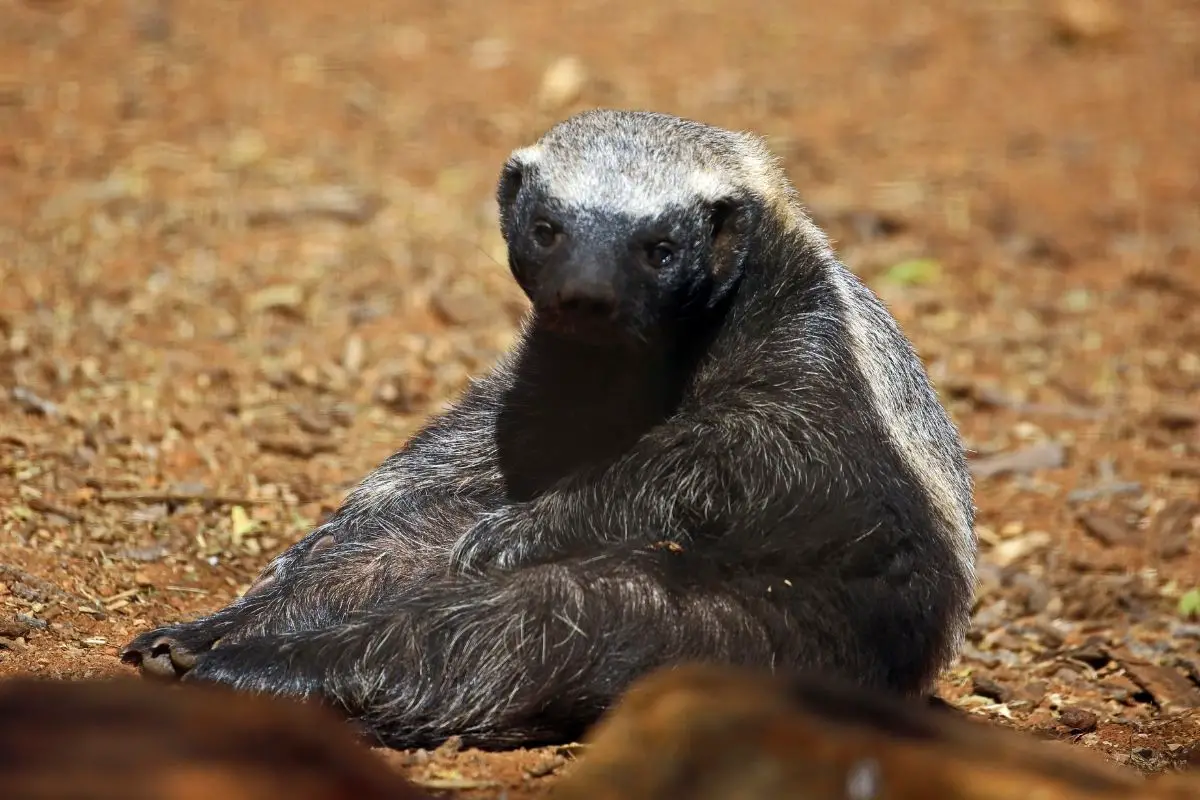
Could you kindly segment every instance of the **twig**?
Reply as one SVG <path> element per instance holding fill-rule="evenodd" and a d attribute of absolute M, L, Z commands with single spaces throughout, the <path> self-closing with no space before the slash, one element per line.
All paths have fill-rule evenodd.
<path fill-rule="evenodd" d="M 62 508 L 40 498 L 33 498 L 29 500 L 28 504 L 31 509 L 40 513 L 58 516 L 70 522 L 79 522 L 83 520 L 83 516 L 75 512 Z"/>
<path fill-rule="evenodd" d="M 322 217 L 353 225 L 367 224 L 383 206 L 383 198 L 345 185 L 325 185 L 299 188 L 288 191 L 276 191 L 247 203 L 243 209 L 247 224 L 254 226 L 275 223 L 286 223 L 309 217 Z"/>
<path fill-rule="evenodd" d="M 31 574 L 19 567 L 7 564 L 0 563 L 0 576 L 9 580 L 25 584 L 28 588 L 44 600 L 52 598 L 66 599 L 74 597 L 70 593 L 55 584 Z"/>
<path fill-rule="evenodd" d="M 109 597 L 101 598 L 102 602 L 107 606 L 113 603 L 133 596 L 142 591 L 142 587 L 136 587 L 119 592 Z"/>
<path fill-rule="evenodd" d="M 207 590 L 191 587 L 186 587 L 174 585 L 168 585 L 164 587 L 167 591 L 172 591 L 204 595 L 210 594 Z"/>
<path fill-rule="evenodd" d="M 12 431 L 5 430 L 0 432 L 0 444 L 9 445 L 28 450 L 33 448 L 29 440 Z"/>
<path fill-rule="evenodd" d="M 1070 491 L 1067 496 L 1068 503 L 1075 504 L 1115 495 L 1134 494 L 1140 494 L 1143 490 L 1143 485 L 1137 482 L 1115 481 Z"/>
<path fill-rule="evenodd" d="M 181 504 L 194 502 L 206 505 L 249 505 L 266 504 L 272 501 L 240 497 L 178 492 L 128 491 L 102 491 L 97 499 L 101 502 L 116 503 L 158 503 Z"/>
<path fill-rule="evenodd" d="M 985 407 L 1003 408 L 1019 414 L 1053 416 L 1084 420 L 1101 420 L 1113 416 L 1113 410 L 1077 405 L 1061 405 L 1027 402 L 1016 399 L 990 387 L 972 387 L 971 396 L 977 406 Z"/>
<path fill-rule="evenodd" d="M 496 781 L 446 778 L 438 778 L 420 779 L 408 778 L 417 787 L 439 790 L 467 790 L 497 788 L 500 784 Z"/>
<path fill-rule="evenodd" d="M 56 417 L 59 413 L 59 408 L 54 402 L 44 399 L 26 387 L 18 386 L 12 389 L 10 393 L 11 399 L 26 412 L 37 414 L 47 417 Z"/>

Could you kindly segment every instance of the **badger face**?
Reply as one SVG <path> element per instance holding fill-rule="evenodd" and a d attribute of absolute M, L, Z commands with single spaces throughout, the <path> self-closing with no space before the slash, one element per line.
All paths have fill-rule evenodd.
<path fill-rule="evenodd" d="M 596 342 L 647 343 L 663 339 L 716 305 L 733 290 L 744 269 L 746 239 L 762 211 L 758 197 L 736 178 L 738 135 L 662 115 L 639 112 L 592 111 L 570 119 L 551 129 L 535 146 L 514 152 L 501 173 L 497 194 L 512 273 L 532 303 L 539 325 L 565 335 Z"/>

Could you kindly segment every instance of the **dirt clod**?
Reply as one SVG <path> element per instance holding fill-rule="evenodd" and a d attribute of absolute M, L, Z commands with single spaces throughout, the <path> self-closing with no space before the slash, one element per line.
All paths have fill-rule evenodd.
<path fill-rule="evenodd" d="M 0 636 L 10 638 L 17 638 L 22 637 L 28 634 L 32 627 L 30 623 L 21 619 L 13 618 L 6 619 L 0 616 Z"/>
<path fill-rule="evenodd" d="M 1108 39 L 1120 33 L 1124 26 L 1122 17 L 1115 5 L 1107 0 L 1057 0 L 1054 11 L 1054 18 L 1059 35 L 1070 41 L 1080 40 L 1089 41 Z"/>
<path fill-rule="evenodd" d="M 1180 671 L 1172 667 L 1145 662 L 1134 658 L 1124 658 L 1121 663 L 1130 678 L 1152 696 L 1156 704 L 1166 710 L 1177 711 L 1200 708 L 1200 688 Z"/>
<path fill-rule="evenodd" d="M 1101 543 L 1107 546 L 1113 546 L 1127 543 L 1131 532 L 1127 525 L 1118 519 L 1096 513 L 1084 513 L 1079 516 L 1079 522 L 1087 533 Z"/>
<path fill-rule="evenodd" d="M 1058 721 L 1065 727 L 1074 733 L 1088 733 L 1094 730 L 1098 724 L 1098 717 L 1094 712 L 1075 707 L 1070 707 L 1060 710 Z"/>

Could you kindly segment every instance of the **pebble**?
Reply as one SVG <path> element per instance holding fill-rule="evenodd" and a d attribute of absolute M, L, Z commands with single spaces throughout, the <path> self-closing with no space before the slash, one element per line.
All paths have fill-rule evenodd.
<path fill-rule="evenodd" d="M 1022 536 L 1004 541 L 992 549 L 987 555 L 988 560 L 1002 567 L 1007 567 L 1039 551 L 1046 549 L 1051 544 L 1052 539 L 1048 533 L 1041 531 L 1034 531 Z"/>
<path fill-rule="evenodd" d="M 587 82 L 587 73 L 581 61 L 574 57 L 564 57 L 553 63 L 543 75 L 538 94 L 538 104 L 545 110 L 557 110 L 569 105 L 579 98 Z"/>
<path fill-rule="evenodd" d="M 1086 512 L 1078 515 L 1078 520 L 1084 531 L 1103 545 L 1107 547 L 1118 546 L 1128 543 L 1131 532 L 1129 528 L 1123 521 L 1112 516 L 1093 512 Z"/>
<path fill-rule="evenodd" d="M 231 169 L 242 169 L 250 166 L 258 162 L 267 154 L 267 142 L 260 131 L 250 128 L 246 128 L 237 132 L 228 144 L 224 156 L 225 163 Z"/>
<path fill-rule="evenodd" d="M 1006 703 L 1012 698 L 1012 693 L 992 679 L 982 676 L 977 675 L 972 677 L 972 694 L 991 699 L 999 703 Z"/>
<path fill-rule="evenodd" d="M 1067 707 L 1060 712 L 1059 721 L 1063 726 L 1076 733 L 1086 733 L 1095 729 L 1098 724 L 1098 718 L 1095 713 L 1082 708 L 1072 707 Z"/>
<path fill-rule="evenodd" d="M 425 55 L 428 48 L 428 35 L 420 28 L 409 25 L 404 25 L 396 28 L 391 34 L 391 48 L 396 55 L 405 60 L 415 60 Z"/>
<path fill-rule="evenodd" d="M 58 408 L 56 404 L 39 396 L 31 390 L 17 385 L 11 391 L 11 397 L 18 407 L 27 412 L 48 417 L 58 416 Z"/>
<path fill-rule="evenodd" d="M 448 323 L 461 326 L 477 325 L 499 317 L 500 310 L 494 300 L 481 292 L 461 290 L 442 292 L 431 298 L 433 309 Z"/>
<path fill-rule="evenodd" d="M 48 627 L 48 621 L 43 619 L 24 614 L 18 613 L 15 618 L 16 624 L 23 624 L 32 629 L 42 630 Z"/>
<path fill-rule="evenodd" d="M 974 460 L 970 464 L 970 470 L 975 477 L 991 477 L 1013 473 L 1031 473 L 1046 469 L 1060 468 L 1066 464 L 1066 452 L 1064 446 L 1058 442 L 1047 441 L 1014 451 Z"/>
<path fill-rule="evenodd" d="M 1200 405 L 1192 405 L 1179 402 L 1177 403 L 1164 403 L 1155 409 L 1154 415 L 1159 425 L 1167 429 L 1176 430 L 1188 429 L 1200 426 Z"/>
<path fill-rule="evenodd" d="M 473 67 L 480 70 L 489 71 L 501 68 L 507 64 L 509 58 L 510 46 L 506 41 L 498 38 L 487 38 L 476 41 L 472 46 L 469 60 Z"/>
<path fill-rule="evenodd" d="M 24 620 L 14 618 L 4 619 L 0 618 L 0 637 L 12 638 L 15 639 L 25 636 L 31 629 L 31 625 Z"/>
<path fill-rule="evenodd" d="M 1124 28 L 1124 21 L 1114 5 L 1106 0 L 1058 0 L 1053 15 L 1053 22 L 1059 35 L 1069 41 L 1093 41 L 1111 38 L 1121 33 Z"/>

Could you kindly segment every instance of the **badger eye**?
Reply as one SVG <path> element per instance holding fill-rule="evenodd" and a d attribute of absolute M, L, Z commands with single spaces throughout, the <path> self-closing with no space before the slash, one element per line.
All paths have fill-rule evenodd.
<path fill-rule="evenodd" d="M 669 242 L 656 242 L 647 246 L 646 251 L 646 257 L 649 264 L 654 267 L 660 269 L 667 267 L 674 261 L 676 254 L 675 248 Z"/>
<path fill-rule="evenodd" d="M 544 220 L 539 220 L 532 226 L 531 235 L 533 240 L 540 248 L 548 248 L 553 246 L 556 242 L 558 238 L 558 231 L 552 224 Z"/>

